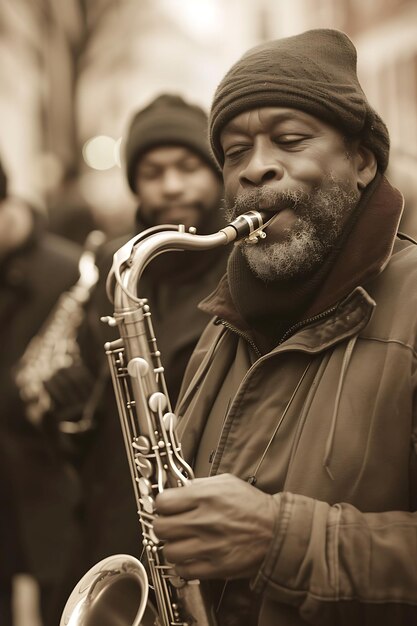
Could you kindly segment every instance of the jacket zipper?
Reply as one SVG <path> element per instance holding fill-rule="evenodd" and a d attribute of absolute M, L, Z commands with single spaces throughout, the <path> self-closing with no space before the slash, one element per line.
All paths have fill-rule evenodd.
<path fill-rule="evenodd" d="M 256 345 L 250 337 L 229 323 L 224 320 L 220 319 L 219 318 L 219 323 L 220 323 L 225 327 L 244 339 L 248 343 L 249 343 L 254 350 L 256 354 L 259 358 L 262 357 L 262 353 L 261 353 Z"/>
<path fill-rule="evenodd" d="M 334 305 L 328 309 L 310 318 L 296 323 L 288 329 L 280 340 L 277 345 L 281 345 L 287 339 L 296 331 L 316 321 L 318 321 L 327 317 L 337 310 L 338 305 Z M 246 334 L 239 330 L 234 326 L 224 320 L 219 318 L 219 323 L 247 341 L 254 350 L 258 357 L 261 357 L 262 355 L 258 348 L 251 338 Z"/>
<path fill-rule="evenodd" d="M 316 321 L 323 319 L 327 317 L 337 310 L 338 305 L 334 305 L 334 306 L 312 317 L 297 323 L 292 326 L 286 331 L 281 339 L 277 344 L 280 345 L 293 334 L 298 330 Z"/>

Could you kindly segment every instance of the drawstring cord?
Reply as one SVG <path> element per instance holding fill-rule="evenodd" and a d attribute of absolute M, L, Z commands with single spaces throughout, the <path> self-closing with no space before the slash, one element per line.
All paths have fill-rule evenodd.
<path fill-rule="evenodd" d="M 310 367 L 311 361 L 306 367 L 291 396 L 280 418 L 277 423 L 275 428 L 265 448 L 253 473 L 250 478 L 251 480 L 251 484 L 255 484 L 257 475 L 262 464 L 270 448 L 281 425 L 305 377 Z"/>
<path fill-rule="evenodd" d="M 323 466 L 331 479 L 334 481 L 334 477 L 329 467 L 336 427 L 338 413 L 342 390 L 346 375 L 347 370 L 351 359 L 354 348 L 358 337 L 354 336 L 349 341 L 346 348 L 342 364 L 333 412 L 329 434 L 327 439 L 323 461 Z"/>

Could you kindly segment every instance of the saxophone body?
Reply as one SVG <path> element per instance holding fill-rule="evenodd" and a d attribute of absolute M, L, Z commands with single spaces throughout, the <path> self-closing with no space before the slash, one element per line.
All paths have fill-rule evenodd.
<path fill-rule="evenodd" d="M 204 250 L 220 246 L 242 238 L 254 243 L 260 238 L 264 238 L 264 213 L 252 211 L 239 217 L 217 233 L 204 236 L 197 236 L 193 228 L 186 233 L 183 226 L 162 226 L 149 229 L 126 244 L 114 255 L 113 266 L 107 281 L 107 292 L 114 305 L 113 316 L 102 319 L 118 329 L 119 339 L 105 344 L 130 471 L 149 576 L 139 560 L 129 555 L 115 555 L 101 561 L 84 576 L 69 598 L 61 619 L 61 626 L 137 626 L 141 625 L 176 626 L 216 626 L 214 611 L 199 580 L 187 581 L 180 578 L 164 556 L 163 545 L 153 531 L 156 496 L 167 488 L 186 488 L 193 475 L 192 469 L 183 458 L 176 434 L 176 417 L 172 410 L 166 386 L 162 361 L 152 324 L 150 307 L 146 299 L 139 296 L 141 275 L 150 261 L 163 252 L 174 250 Z M 154 606 L 148 603 L 148 586 L 153 588 Z"/>
<path fill-rule="evenodd" d="M 77 340 L 77 332 L 84 315 L 84 307 L 98 278 L 98 272 L 95 262 L 95 254 L 97 249 L 105 240 L 104 232 L 97 230 L 92 230 L 87 238 L 78 265 L 79 277 L 76 283 L 68 290 L 61 295 L 39 331 L 31 340 L 15 369 L 14 378 L 20 397 L 24 404 L 27 419 L 35 426 L 40 426 L 45 414 L 52 406 L 51 398 L 44 384 L 59 370 L 70 366 L 80 358 Z"/>

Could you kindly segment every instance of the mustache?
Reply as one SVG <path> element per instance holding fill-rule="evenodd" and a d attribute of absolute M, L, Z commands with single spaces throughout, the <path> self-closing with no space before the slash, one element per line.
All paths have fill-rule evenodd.
<path fill-rule="evenodd" d="M 228 202 L 226 198 L 224 202 L 224 206 L 226 218 L 232 220 L 240 215 L 249 211 L 255 210 L 259 211 L 260 209 L 278 212 L 284 209 L 289 208 L 296 211 L 299 206 L 309 201 L 311 196 L 310 194 L 302 190 L 288 190 L 278 191 L 267 188 L 258 188 L 260 189 L 249 190 L 244 192 L 234 199 L 233 203 Z"/>

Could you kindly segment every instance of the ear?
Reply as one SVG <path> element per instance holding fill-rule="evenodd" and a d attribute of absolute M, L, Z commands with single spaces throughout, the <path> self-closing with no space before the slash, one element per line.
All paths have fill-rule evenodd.
<path fill-rule="evenodd" d="M 370 182 L 374 179 L 377 171 L 377 161 L 374 153 L 369 149 L 359 144 L 355 157 L 356 169 L 357 186 L 359 190 L 365 189 Z"/>

